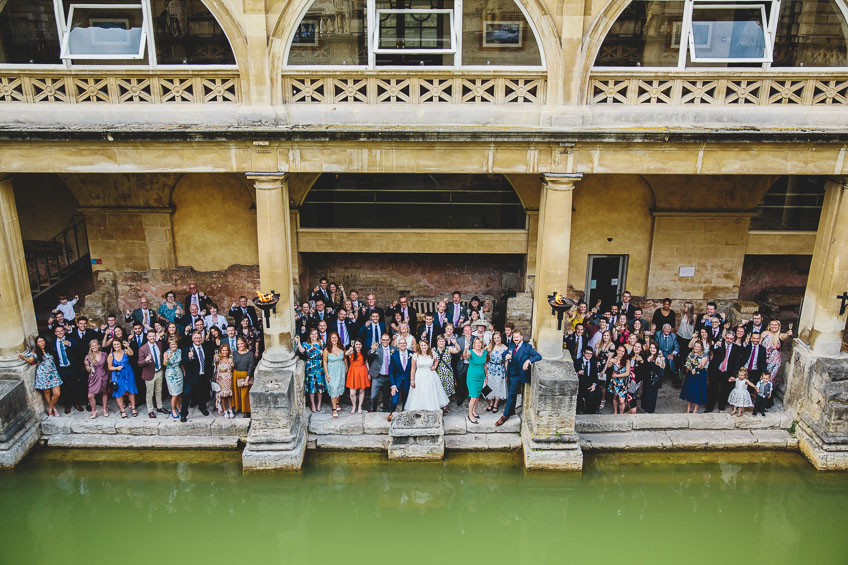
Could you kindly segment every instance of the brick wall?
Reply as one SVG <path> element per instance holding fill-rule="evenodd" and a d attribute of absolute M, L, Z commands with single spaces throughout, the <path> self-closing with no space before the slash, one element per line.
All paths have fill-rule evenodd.
<path fill-rule="evenodd" d="M 507 290 L 520 290 L 523 283 L 523 271 L 524 259 L 523 255 L 447 254 L 409 254 L 405 255 L 342 253 L 304 253 L 300 287 L 305 289 L 313 288 L 324 275 L 331 281 L 344 284 L 346 291 L 357 289 L 362 297 L 370 291 L 375 293 L 379 303 L 383 304 L 396 297 L 399 290 L 409 290 L 413 296 L 433 297 L 459 290 L 465 295 L 486 294 L 499 297 Z"/>
<path fill-rule="evenodd" d="M 154 210 L 130 209 L 126 210 L 112 209 L 103 210 L 87 208 L 83 208 L 92 259 L 101 259 L 100 263 L 93 266 L 93 270 L 121 270 L 128 269 L 144 271 L 150 269 L 165 269 L 174 267 L 173 234 L 171 226 L 170 212 L 166 210 Z"/>

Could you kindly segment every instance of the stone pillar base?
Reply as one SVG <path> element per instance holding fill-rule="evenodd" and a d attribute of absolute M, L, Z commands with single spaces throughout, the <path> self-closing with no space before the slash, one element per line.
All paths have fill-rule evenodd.
<path fill-rule="evenodd" d="M 555 328 L 546 327 L 538 328 L 537 350 L 545 360 L 555 361 L 562 360 L 564 356 L 563 339 L 563 332 Z"/>
<path fill-rule="evenodd" d="M 388 460 L 405 461 L 430 461 L 443 459 L 445 448 L 443 423 L 441 411 L 409 411 L 399 413 L 394 416 L 389 432 L 390 442 L 388 449 Z"/>
<path fill-rule="evenodd" d="M 848 470 L 848 355 L 843 353 L 836 357 L 824 357 L 816 353 L 803 341 L 795 339 L 792 357 L 785 370 L 786 386 L 784 404 L 795 412 L 797 420 L 796 432 L 801 450 L 814 466 L 821 470 Z"/>
<path fill-rule="evenodd" d="M 14 467 L 18 464 L 38 440 L 40 433 L 40 426 L 28 401 L 25 381 L 21 380 L 0 380 L 0 468 Z"/>
<path fill-rule="evenodd" d="M 534 470 L 581 471 L 583 466 L 583 454 L 578 442 L 578 436 L 574 435 L 551 438 L 542 438 L 534 439 L 523 434 L 524 465 L 527 470 Z"/>
<path fill-rule="evenodd" d="M 300 470 L 305 456 L 307 428 L 305 416 L 304 384 L 305 364 L 300 360 L 293 366 L 286 366 L 274 362 L 263 357 L 256 369 L 254 386 L 250 390 L 251 414 L 251 424 L 247 439 L 247 444 L 243 452 L 243 469 L 248 470 Z"/>

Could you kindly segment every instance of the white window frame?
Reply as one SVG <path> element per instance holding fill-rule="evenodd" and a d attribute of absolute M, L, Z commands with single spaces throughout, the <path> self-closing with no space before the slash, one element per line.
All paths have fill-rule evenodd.
<path fill-rule="evenodd" d="M 457 37 L 455 9 L 376 9 L 376 20 L 377 24 L 373 32 L 374 35 L 373 52 L 377 54 L 456 54 Z M 436 48 L 432 49 L 424 48 L 379 48 L 381 38 L 380 34 L 381 30 L 380 22 L 384 14 L 394 15 L 401 14 L 447 14 L 449 18 L 449 24 L 450 28 L 449 33 L 450 47 L 446 48 Z"/>
<path fill-rule="evenodd" d="M 149 16 L 148 4 L 145 0 L 130 4 L 94 4 L 74 3 L 70 5 L 62 35 L 60 55 L 60 59 L 71 61 L 75 59 L 88 60 L 138 60 L 145 59 L 145 51 L 147 47 L 148 32 L 151 24 Z M 82 54 L 70 53 L 69 43 L 72 23 L 75 9 L 96 10 L 141 10 L 142 16 L 141 34 L 138 53 L 133 54 L 114 54 L 92 53 Z"/>
<path fill-rule="evenodd" d="M 716 3 L 702 3 L 695 0 L 689 12 L 688 24 L 687 29 L 688 33 L 687 41 L 691 63 L 755 63 L 770 64 L 773 60 L 774 27 L 777 23 L 774 14 L 774 4 L 780 2 L 771 2 L 771 17 L 767 14 L 766 7 L 767 2 L 752 4 L 734 2 Z M 763 57 L 742 58 L 726 57 L 698 57 L 693 28 L 695 10 L 710 10 L 743 9 L 756 10 L 759 7 L 765 48 Z M 685 52 L 682 46 L 681 51 Z"/>

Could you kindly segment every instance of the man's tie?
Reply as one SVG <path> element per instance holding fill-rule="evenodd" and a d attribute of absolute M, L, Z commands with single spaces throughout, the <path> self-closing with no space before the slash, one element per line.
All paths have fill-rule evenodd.
<path fill-rule="evenodd" d="M 379 328 L 380 327 L 376 324 L 372 324 L 372 330 L 373 334 L 372 339 L 372 343 L 377 343 L 379 340 L 378 334 Z"/>
<path fill-rule="evenodd" d="M 401 361 L 402 367 L 405 371 L 407 364 L 407 360 L 406 353 L 404 352 L 402 353 L 401 354 Z"/>
<path fill-rule="evenodd" d="M 145 309 L 144 312 L 143 323 L 145 326 L 149 326 L 149 314 L 148 310 Z"/>
<path fill-rule="evenodd" d="M 727 345 L 726 348 L 726 354 L 724 359 L 720 366 L 720 371 L 722 372 L 726 372 L 728 367 L 729 357 L 731 350 L 731 345 Z"/>
<path fill-rule="evenodd" d="M 757 347 L 752 345 L 752 349 L 750 359 L 749 357 L 748 368 L 750 370 L 755 370 L 756 360 Z"/>
<path fill-rule="evenodd" d="M 198 360 L 200 364 L 200 369 L 199 374 L 202 375 L 204 374 L 205 358 L 202 347 L 198 346 L 196 346 L 196 351 L 198 356 Z"/>
<path fill-rule="evenodd" d="M 428 326 L 427 329 L 427 339 L 428 343 L 432 343 L 432 326 Z"/>
<path fill-rule="evenodd" d="M 62 340 L 57 340 L 58 349 L 60 358 L 60 366 L 64 367 L 70 364 L 69 363 L 66 353 L 64 344 Z"/>
<path fill-rule="evenodd" d="M 347 337 L 345 325 L 343 321 L 338 321 L 339 332 L 341 336 L 342 345 L 347 345 Z"/>
<path fill-rule="evenodd" d="M 152 344 L 150 349 L 151 349 L 154 360 L 154 363 L 155 371 L 159 371 L 160 367 L 158 349 L 155 344 Z"/>

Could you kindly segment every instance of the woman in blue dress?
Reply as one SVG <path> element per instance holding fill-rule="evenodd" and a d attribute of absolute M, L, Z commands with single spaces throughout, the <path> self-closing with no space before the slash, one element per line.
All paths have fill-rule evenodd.
<path fill-rule="evenodd" d="M 318 338 L 318 330 L 314 328 L 310 330 L 308 342 L 303 345 L 297 337 L 297 346 L 300 353 L 306 355 L 305 380 L 305 391 L 309 394 L 312 412 L 320 412 L 322 396 L 326 389 L 326 384 L 323 366 L 323 351 L 324 347 Z"/>
<path fill-rule="evenodd" d="M 339 399 L 345 391 L 345 379 L 347 372 L 347 360 L 338 333 L 332 331 L 328 337 L 328 345 L 323 352 L 323 367 L 327 382 L 327 390 L 331 400 L 333 418 L 338 418 L 340 408 L 339 403 Z"/>
<path fill-rule="evenodd" d="M 55 362 L 55 357 L 51 344 L 43 337 L 37 337 L 35 351 L 31 352 L 18 354 L 19 358 L 31 365 L 37 364 L 34 388 L 43 392 L 45 402 L 47 406 L 47 414 L 58 417 L 59 413 L 55 408 L 60 396 L 60 388 L 63 383 L 58 373 Z"/>
<path fill-rule="evenodd" d="M 138 392 L 136 386 L 134 373 L 130 364 L 129 357 L 132 353 L 131 348 L 125 348 L 123 342 L 116 339 L 112 343 L 112 350 L 107 359 L 108 367 L 112 374 L 112 383 L 116 385 L 112 396 L 116 399 L 122 418 L 127 418 L 124 400 L 124 396 L 128 394 L 130 402 L 132 413 L 134 417 L 138 417 L 135 396 Z"/>
<path fill-rule="evenodd" d="M 686 413 L 698 413 L 698 406 L 706 403 L 707 399 L 707 369 L 709 358 L 709 353 L 704 350 L 703 344 L 700 340 L 696 340 L 693 344 L 691 353 L 687 357 L 684 367 L 686 377 L 681 391 L 680 398 L 687 401 L 687 408 Z"/>
<path fill-rule="evenodd" d="M 176 322 L 178 331 L 181 335 L 184 326 L 177 321 L 182 318 L 184 312 L 182 304 L 176 301 L 176 294 L 172 291 L 168 291 L 165 296 L 165 302 L 161 304 L 158 310 L 158 315 L 166 319 L 170 323 Z"/>

